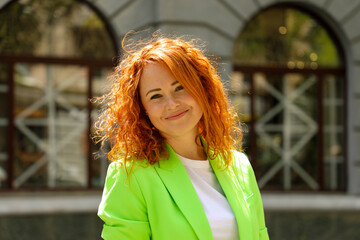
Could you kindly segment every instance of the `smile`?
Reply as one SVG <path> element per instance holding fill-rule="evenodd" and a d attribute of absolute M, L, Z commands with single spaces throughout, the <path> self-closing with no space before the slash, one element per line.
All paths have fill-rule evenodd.
<path fill-rule="evenodd" d="M 164 119 L 171 120 L 175 120 L 180 118 L 184 116 L 188 111 L 189 110 L 184 110 L 186 111 L 182 111 L 174 114 Z"/>

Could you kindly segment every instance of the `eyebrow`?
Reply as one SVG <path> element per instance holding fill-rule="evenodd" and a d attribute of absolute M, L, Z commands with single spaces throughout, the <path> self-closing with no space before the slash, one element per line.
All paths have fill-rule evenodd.
<path fill-rule="evenodd" d="M 162 89 L 158 88 L 155 88 L 157 89 L 152 89 L 147 92 L 146 95 L 146 96 L 152 92 L 160 91 Z M 172 83 L 171 86 L 173 86 L 179 83 L 180 82 L 176 81 Z"/>

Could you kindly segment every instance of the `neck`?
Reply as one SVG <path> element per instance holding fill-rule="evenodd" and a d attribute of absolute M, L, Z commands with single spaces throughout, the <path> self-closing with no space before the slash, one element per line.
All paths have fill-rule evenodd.
<path fill-rule="evenodd" d="M 171 146 L 176 153 L 184 157 L 189 159 L 200 160 L 205 160 L 208 158 L 207 157 L 201 146 L 200 142 L 199 141 L 200 147 L 197 143 L 196 145 L 195 136 L 190 137 L 192 138 L 186 137 L 170 137 L 166 138 L 167 143 Z"/>

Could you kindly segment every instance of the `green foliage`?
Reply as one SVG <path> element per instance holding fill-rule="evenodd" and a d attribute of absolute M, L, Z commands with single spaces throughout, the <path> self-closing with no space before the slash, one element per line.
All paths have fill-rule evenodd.
<path fill-rule="evenodd" d="M 5 9 L 0 12 L 0 53 L 5 54 L 32 54 L 35 47 L 42 37 L 41 32 L 37 26 L 39 25 L 39 20 L 36 14 L 33 14 L 33 10 L 30 6 L 16 3 L 15 4 L 11 4 Z"/>
<path fill-rule="evenodd" d="M 309 15 L 299 10 L 293 8 L 273 7 L 262 12 L 247 24 L 236 42 L 234 52 L 234 62 L 237 64 L 242 64 L 278 66 L 284 66 L 301 68 L 308 67 L 316 68 L 320 66 L 332 67 L 339 66 L 341 62 L 336 45 L 326 29 L 322 25 Z"/>
<path fill-rule="evenodd" d="M 83 3 L 79 1 L 69 0 L 25 0 L 23 1 L 14 1 L 0 11 L 0 54 L 21 55 L 47 56 L 60 57 L 75 57 L 106 58 L 112 57 L 116 52 L 108 32 L 102 20 L 99 16 Z"/>

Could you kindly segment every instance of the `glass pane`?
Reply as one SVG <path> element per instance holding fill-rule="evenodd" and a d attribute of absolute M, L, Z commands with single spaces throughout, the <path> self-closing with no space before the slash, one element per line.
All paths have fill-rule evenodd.
<path fill-rule="evenodd" d="M 92 163 L 92 185 L 95 187 L 101 187 L 104 185 L 107 167 L 108 165 L 108 160 L 106 155 L 106 151 L 109 151 L 108 146 L 104 147 L 103 151 L 100 150 L 100 143 L 98 144 L 93 143 L 92 148 L 92 152 L 95 154 Z M 107 78 L 111 73 L 112 69 L 108 68 L 96 68 L 94 72 L 92 84 L 93 94 L 94 97 L 98 97 L 104 94 L 107 85 Z M 101 105 L 94 103 L 92 106 L 93 109 L 91 114 L 93 123 L 97 119 Z M 91 131 L 93 134 L 94 129 L 92 126 Z"/>
<path fill-rule="evenodd" d="M 8 82 L 8 66 L 4 64 L 0 64 L 0 84 L 7 84 Z"/>
<path fill-rule="evenodd" d="M 16 131 L 15 140 L 15 179 L 14 184 L 15 188 L 24 187 L 85 187 L 87 183 L 88 132 L 87 127 L 88 83 L 87 68 L 77 66 L 65 66 L 38 64 L 17 64 L 15 68 L 15 127 Z"/>
<path fill-rule="evenodd" d="M 8 110 L 9 102 L 9 95 L 8 90 L 9 92 L 8 77 L 8 70 L 7 65 L 1 64 L 0 65 L 0 126 L 3 126 L 5 120 L 5 122 L 7 121 L 9 109 Z"/>
<path fill-rule="evenodd" d="M 242 125 L 243 133 L 243 148 L 250 158 L 249 150 L 250 144 L 250 133 L 251 111 L 251 96 L 250 75 L 239 72 L 233 72 L 230 81 L 230 90 L 229 95 L 232 106 L 234 107 L 238 115 Z"/>
<path fill-rule="evenodd" d="M 254 18 L 247 24 L 236 42 L 234 54 L 234 62 L 237 64 L 275 66 L 284 66 L 292 69 L 296 68 L 300 69 L 307 68 L 315 69 L 319 67 L 334 67 L 343 65 L 336 45 L 325 27 L 318 21 L 310 15 L 295 8 L 281 7 L 273 7 L 263 11 Z"/>
<path fill-rule="evenodd" d="M 8 184 L 9 179 L 8 178 L 8 148 L 9 138 L 8 134 L 9 130 L 8 126 L 9 108 L 8 110 L 9 102 L 9 95 L 8 90 L 9 92 L 8 81 L 8 70 L 7 65 L 0 64 L 0 189 L 6 187 Z"/>
<path fill-rule="evenodd" d="M 344 79 L 338 76 L 329 75 L 324 78 L 324 98 L 323 102 L 324 136 L 324 164 L 325 188 L 333 190 L 340 189 L 344 189 L 345 184 L 344 167 L 345 169 L 344 160 L 344 154 L 345 150 L 344 141 Z"/>
<path fill-rule="evenodd" d="M 113 57 L 116 50 L 113 45 L 111 38 L 101 18 L 85 4 L 80 1 L 66 0 L 31 0 L 27 1 L 14 1 L 6 7 L 0 13 L 0 21 L 2 24 L 0 34 L 0 53 L 7 54 L 62 57 L 77 57 L 106 58 Z"/>
<path fill-rule="evenodd" d="M 316 189 L 319 187 L 317 181 L 317 133 L 318 129 L 317 122 L 317 82 L 314 75 L 287 74 L 281 75 L 266 75 L 262 73 L 254 73 L 255 97 L 255 119 L 257 169 L 260 187 L 284 189 L 304 188 Z"/>

